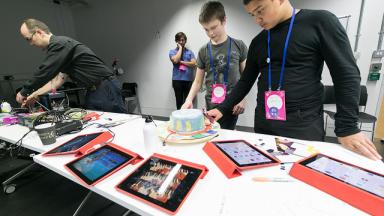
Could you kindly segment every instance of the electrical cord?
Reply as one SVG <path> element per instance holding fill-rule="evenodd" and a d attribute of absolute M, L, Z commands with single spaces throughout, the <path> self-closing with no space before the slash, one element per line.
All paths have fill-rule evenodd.
<path fill-rule="evenodd" d="M 33 131 L 35 130 L 30 130 L 22 136 L 19 140 L 14 143 L 10 144 L 10 145 L 7 150 L 9 150 L 10 156 L 13 157 L 13 150 L 18 149 L 18 152 L 16 153 L 20 153 L 20 150 L 22 146 L 22 141 L 27 135 Z"/>

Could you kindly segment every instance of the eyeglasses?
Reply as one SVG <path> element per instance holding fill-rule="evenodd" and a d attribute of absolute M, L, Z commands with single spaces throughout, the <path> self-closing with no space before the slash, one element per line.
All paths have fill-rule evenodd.
<path fill-rule="evenodd" d="M 35 35 L 36 31 L 32 33 L 30 37 L 26 37 L 25 39 L 29 42 L 32 40 L 34 35 Z"/>

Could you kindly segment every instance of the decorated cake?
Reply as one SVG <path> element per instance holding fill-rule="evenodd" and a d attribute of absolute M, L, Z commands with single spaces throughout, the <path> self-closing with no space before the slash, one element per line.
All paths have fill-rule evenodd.
<path fill-rule="evenodd" d="M 179 134 L 187 134 L 205 130 L 205 121 L 204 116 L 202 112 L 202 110 L 196 109 L 183 109 L 179 110 L 173 111 L 170 117 L 170 129 L 175 132 Z"/>

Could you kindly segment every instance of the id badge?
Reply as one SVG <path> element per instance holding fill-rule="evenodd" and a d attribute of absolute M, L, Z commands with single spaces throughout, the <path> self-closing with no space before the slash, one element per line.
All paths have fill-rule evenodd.
<path fill-rule="evenodd" d="M 211 103 L 218 104 L 222 103 L 225 99 L 226 93 L 226 86 L 223 84 L 213 84 L 212 87 L 212 92 Z"/>
<path fill-rule="evenodd" d="M 182 71 L 186 71 L 187 69 L 186 65 L 182 64 L 179 64 L 179 70 Z"/>
<path fill-rule="evenodd" d="M 286 119 L 285 98 L 285 91 L 266 91 L 265 94 L 265 103 L 266 119 L 273 120 L 278 120 L 285 121 Z"/>

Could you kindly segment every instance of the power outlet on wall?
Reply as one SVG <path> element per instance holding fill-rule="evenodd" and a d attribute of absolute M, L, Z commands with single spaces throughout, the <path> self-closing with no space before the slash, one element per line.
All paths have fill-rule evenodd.
<path fill-rule="evenodd" d="M 370 70 L 371 71 L 377 71 L 381 70 L 382 66 L 382 63 L 371 63 Z"/>

